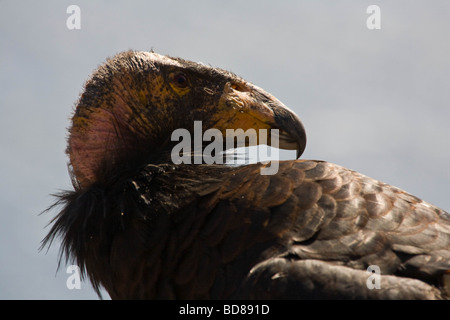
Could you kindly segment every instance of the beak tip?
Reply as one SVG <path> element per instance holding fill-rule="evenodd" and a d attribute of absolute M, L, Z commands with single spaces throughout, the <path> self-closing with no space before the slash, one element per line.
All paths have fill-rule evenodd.
<path fill-rule="evenodd" d="M 303 153 L 305 148 L 306 144 L 299 144 L 297 145 L 296 154 L 296 159 L 299 159 Z"/>

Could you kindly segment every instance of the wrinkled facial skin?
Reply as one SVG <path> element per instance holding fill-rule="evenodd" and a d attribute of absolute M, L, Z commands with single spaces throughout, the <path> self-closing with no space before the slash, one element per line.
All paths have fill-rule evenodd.
<path fill-rule="evenodd" d="M 110 59 L 96 70 L 86 84 L 85 89 L 77 104 L 69 134 L 67 151 L 76 189 L 85 188 L 101 180 L 110 173 L 131 168 L 148 161 L 169 150 L 172 145 L 170 138 L 173 131 L 182 127 L 192 132 L 194 121 L 202 121 L 203 129 L 215 128 L 225 134 L 226 129 L 266 129 L 277 128 L 287 133 L 285 146 L 289 149 L 297 149 L 301 154 L 306 143 L 306 138 L 302 124 L 296 115 L 270 94 L 227 71 L 176 58 L 172 58 L 152 52 L 134 52 L 130 51 L 118 55 Z"/>

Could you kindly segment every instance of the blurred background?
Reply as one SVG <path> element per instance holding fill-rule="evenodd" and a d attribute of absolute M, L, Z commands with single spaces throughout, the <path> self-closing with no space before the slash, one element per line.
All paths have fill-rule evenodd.
<path fill-rule="evenodd" d="M 450 212 L 450 40 L 450 2 L 445 0 L 347 1 L 205 1 L 55 1 L 0 0 L 0 299 L 99 299 L 88 282 L 82 282 L 80 289 L 68 290 L 65 262 L 57 269 L 59 241 L 48 250 L 39 251 L 40 242 L 49 230 L 46 226 L 57 211 L 39 214 L 54 202 L 52 193 L 71 188 L 65 152 L 67 130 L 74 106 L 91 72 L 108 57 L 125 50 L 151 50 L 227 69 L 271 93 L 298 114 L 306 127 L 309 142 L 302 158 L 327 160 L 358 171 L 374 178 L 394 185 Z M 381 30 L 368 30 L 366 22 L 370 15 L 365 12 L 372 3 L 381 8 Z M 71 16 L 65 11 L 72 3 L 80 7 L 81 29 L 69 30 L 65 21 Z"/>

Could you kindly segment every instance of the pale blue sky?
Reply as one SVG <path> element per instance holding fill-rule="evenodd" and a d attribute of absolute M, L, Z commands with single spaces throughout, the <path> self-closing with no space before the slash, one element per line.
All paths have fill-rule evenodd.
<path fill-rule="evenodd" d="M 0 5 L 0 203 L 2 207 L 0 229 L 0 299 L 97 299 L 88 283 L 82 283 L 81 290 L 67 290 L 65 266 L 56 272 L 58 243 L 46 254 L 37 250 L 48 229 L 44 227 L 56 212 L 38 216 L 53 200 L 50 194 L 71 187 L 66 167 L 65 140 L 70 114 L 88 76 L 107 57 L 128 49 L 148 50 L 201 62 L 230 70 L 270 92 L 296 112 L 304 122 L 308 136 L 308 145 L 302 158 L 329 160 L 398 187 L 450 211 L 450 106 L 450 19 L 450 2 L 445 0 L 425 1 L 234 1 L 32 1 L 2 0 Z M 75 3 L 81 8 L 81 30 L 66 29 L 66 7 Z M 381 30 L 368 30 L 366 8 L 373 3 L 381 7 Z"/>

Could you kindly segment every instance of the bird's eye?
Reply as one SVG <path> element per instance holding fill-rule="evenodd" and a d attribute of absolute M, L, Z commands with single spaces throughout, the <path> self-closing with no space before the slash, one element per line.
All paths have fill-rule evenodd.
<path fill-rule="evenodd" d="M 186 88 L 188 85 L 188 81 L 186 75 L 183 73 L 177 73 L 173 75 L 173 79 L 172 80 L 175 85 L 179 88 Z"/>

